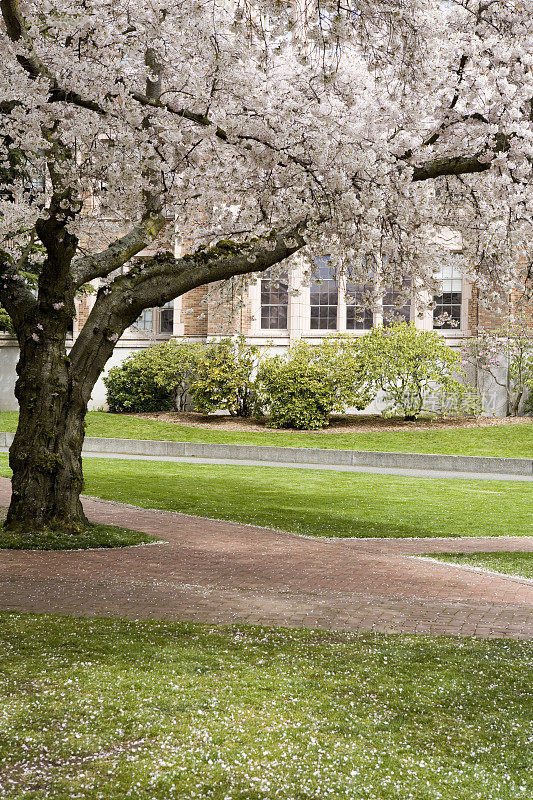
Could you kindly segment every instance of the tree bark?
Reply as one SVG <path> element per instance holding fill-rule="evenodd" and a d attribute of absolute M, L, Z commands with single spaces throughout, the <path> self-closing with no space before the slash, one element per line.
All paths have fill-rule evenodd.
<path fill-rule="evenodd" d="M 511 404 L 511 416 L 518 416 L 519 412 L 520 404 L 524 393 L 523 390 L 518 389 L 513 400 Z"/>
<path fill-rule="evenodd" d="M 12 497 L 5 525 L 6 529 L 28 531 L 55 529 L 71 532 L 81 531 L 87 523 L 79 497 L 83 484 L 81 454 L 84 436 L 84 419 L 87 407 L 77 384 L 69 374 L 69 361 L 63 341 L 53 337 L 34 340 L 31 335 L 22 345 L 17 371 L 19 376 L 15 389 L 20 408 L 19 424 L 9 455 L 10 465 L 13 471 L 12 486 Z"/>

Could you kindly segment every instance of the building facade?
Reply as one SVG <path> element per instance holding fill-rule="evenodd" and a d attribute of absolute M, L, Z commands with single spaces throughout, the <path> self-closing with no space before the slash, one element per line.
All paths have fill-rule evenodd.
<path fill-rule="evenodd" d="M 460 242 L 452 230 L 442 234 L 444 245 L 458 256 L 452 264 L 448 262 L 441 270 L 438 293 L 432 297 L 417 290 L 407 278 L 397 286 L 355 283 L 337 277 L 327 257 L 317 258 L 311 275 L 302 258 L 293 257 L 290 270 L 279 269 L 252 279 L 243 291 L 233 287 L 230 280 L 223 286 L 199 287 L 162 307 L 146 309 L 118 341 L 107 369 L 119 363 L 130 354 L 170 338 L 207 342 L 229 335 L 242 334 L 251 343 L 280 353 L 299 339 L 317 343 L 327 336 L 337 333 L 362 336 L 375 325 L 387 325 L 394 319 L 405 319 L 421 330 L 436 330 L 450 347 L 458 348 L 481 329 L 494 329 L 499 325 L 506 310 L 504 305 L 500 313 L 489 311 L 480 303 L 476 290 L 461 273 Z M 13 391 L 18 350 L 16 340 L 0 332 L 0 410 L 17 408 Z M 485 380 L 483 388 L 485 412 L 499 416 L 506 413 L 505 391 Z M 95 296 L 88 293 L 77 301 L 77 314 L 73 322 L 72 341 L 76 338 L 89 316 Z M 106 398 L 105 387 L 101 377 L 94 389 L 90 408 L 105 408 Z M 469 375 L 472 385 L 478 384 L 478 375 Z M 379 410 L 379 404 L 371 410 Z"/>

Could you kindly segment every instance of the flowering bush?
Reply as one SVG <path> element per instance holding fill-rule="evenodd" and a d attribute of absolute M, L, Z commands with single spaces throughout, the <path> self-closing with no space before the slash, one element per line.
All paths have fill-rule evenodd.
<path fill-rule="evenodd" d="M 278 428 L 317 429 L 327 426 L 332 411 L 343 411 L 348 404 L 362 409 L 373 399 L 364 381 L 357 353 L 356 342 L 346 337 L 330 337 L 321 345 L 313 346 L 301 341 L 291 347 L 285 355 L 266 358 L 261 365 L 258 378 L 262 394 L 264 407 L 271 413 L 267 426 Z"/>
<path fill-rule="evenodd" d="M 196 369 L 196 376 L 190 387 L 196 408 L 205 414 L 217 410 L 227 410 L 231 416 L 249 417 L 256 410 L 257 398 L 254 376 L 258 363 L 258 347 L 247 345 L 242 335 L 235 339 L 227 338 L 203 347 Z"/>
<path fill-rule="evenodd" d="M 444 396 L 459 398 L 465 393 L 465 386 L 454 376 L 462 374 L 459 355 L 446 345 L 435 331 L 419 331 L 414 325 L 402 322 L 386 327 L 378 326 L 360 339 L 359 351 L 368 384 L 383 391 L 388 404 L 384 412 L 385 416 L 402 415 L 409 420 L 414 420 L 423 412 L 436 410 L 431 404 L 431 398 L 436 392 Z"/>

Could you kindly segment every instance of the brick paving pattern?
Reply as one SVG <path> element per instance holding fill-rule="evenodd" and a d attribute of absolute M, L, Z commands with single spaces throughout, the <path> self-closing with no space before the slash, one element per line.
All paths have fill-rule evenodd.
<path fill-rule="evenodd" d="M 504 576 L 410 557 L 417 554 L 442 552 L 533 551 L 533 537 L 454 539 L 313 539 L 256 527 L 134 507 L 86 498 L 83 505 L 91 520 L 140 530 L 164 538 L 166 543 L 138 547 L 72 552 L 32 552 L 0 550 L 0 608 L 20 611 L 196 621 L 225 624 L 237 622 L 346 631 L 400 632 L 525 639 L 533 638 L 533 582 L 513 576 Z M 9 481 L 0 478 L 0 506 L 9 500 Z"/>

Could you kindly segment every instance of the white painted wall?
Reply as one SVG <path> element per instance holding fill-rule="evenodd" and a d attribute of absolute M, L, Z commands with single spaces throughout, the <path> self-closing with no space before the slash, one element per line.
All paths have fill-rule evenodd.
<path fill-rule="evenodd" d="M 9 410 L 16 410 L 18 407 L 14 393 L 14 389 L 16 378 L 16 365 L 18 360 L 19 354 L 18 344 L 15 340 L 1 334 L 0 336 L 0 411 Z"/>
<path fill-rule="evenodd" d="M 16 365 L 19 353 L 18 346 L 15 340 L 4 337 L 0 342 L 0 411 L 9 410 L 17 410 L 18 406 L 14 391 L 16 379 Z M 112 356 L 105 367 L 104 375 L 113 366 L 117 365 L 130 354 L 145 348 L 147 343 L 134 344 L 130 343 L 119 343 L 116 347 Z M 89 404 L 89 410 L 95 410 L 106 406 L 106 390 L 101 375 L 94 388 L 91 400 Z"/>
<path fill-rule="evenodd" d="M 121 344 L 120 341 L 115 348 L 111 357 L 107 363 L 103 373 L 101 374 L 94 387 L 89 405 L 89 410 L 98 410 L 106 407 L 106 389 L 103 382 L 103 378 L 111 368 L 118 365 L 131 354 L 146 349 L 146 343 L 137 345 L 130 343 Z"/>

